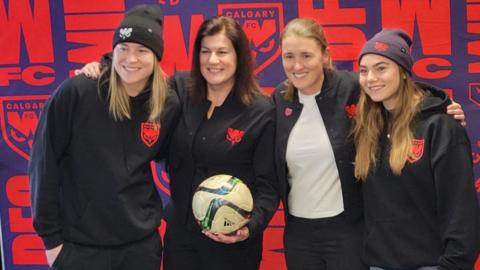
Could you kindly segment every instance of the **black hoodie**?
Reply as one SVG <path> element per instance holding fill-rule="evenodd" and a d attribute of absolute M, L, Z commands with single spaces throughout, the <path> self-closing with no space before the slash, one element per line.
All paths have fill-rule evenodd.
<path fill-rule="evenodd" d="M 388 163 L 389 149 L 386 131 L 381 137 L 379 158 L 376 169 L 367 178 L 363 188 L 365 211 L 366 232 L 365 239 L 365 258 L 368 265 L 396 269 L 415 269 L 422 266 L 431 266 L 438 265 L 440 269 L 472 269 L 478 252 L 479 242 L 479 210 L 474 185 L 470 143 L 464 128 L 451 117 L 446 114 L 446 108 L 451 102 L 442 91 L 425 84 L 418 84 L 428 93 L 422 104 L 422 107 L 413 124 L 414 138 L 412 150 L 416 157 L 408 161 L 400 176 L 393 174 Z"/>
<path fill-rule="evenodd" d="M 85 245 L 104 246 L 118 245 L 141 239 L 154 232 L 159 225 L 162 214 L 162 204 L 153 182 L 149 161 L 159 158 L 166 148 L 169 131 L 175 126 L 180 110 L 178 98 L 172 91 L 168 96 L 159 126 L 148 122 L 148 102 L 151 91 L 147 88 L 137 96 L 131 98 L 131 119 L 116 122 L 110 114 L 106 100 L 98 95 L 97 82 L 89 79 L 82 75 L 68 79 L 61 84 L 48 100 L 39 120 L 33 143 L 29 171 L 31 190 L 33 223 L 36 231 L 43 240 L 47 250 L 57 246 L 65 240 Z"/>

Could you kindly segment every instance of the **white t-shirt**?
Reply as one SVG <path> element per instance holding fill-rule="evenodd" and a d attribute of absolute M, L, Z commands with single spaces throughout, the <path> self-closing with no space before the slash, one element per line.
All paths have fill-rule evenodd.
<path fill-rule="evenodd" d="M 293 216 L 312 219 L 317 218 L 322 218 L 335 216 L 344 211 L 343 198 L 341 188 L 341 184 L 332 147 L 322 118 L 316 102 L 315 97 L 318 93 L 311 95 L 305 95 L 299 92 L 299 100 L 303 105 L 303 109 L 298 120 L 292 130 L 289 136 L 286 153 L 286 159 L 289 172 L 288 180 L 291 188 L 288 197 L 288 203 L 289 211 Z"/>

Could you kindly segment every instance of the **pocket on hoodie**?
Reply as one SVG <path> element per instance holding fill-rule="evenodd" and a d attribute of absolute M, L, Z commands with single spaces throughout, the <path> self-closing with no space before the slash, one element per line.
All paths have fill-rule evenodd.
<path fill-rule="evenodd" d="M 414 219 L 393 219 L 387 220 L 376 221 L 370 226 L 369 231 L 366 235 L 365 240 L 365 252 L 369 261 L 377 258 L 383 261 L 398 261 L 399 259 L 406 264 L 413 264 L 418 260 L 428 260 L 433 259 L 434 263 L 441 253 L 441 241 L 434 235 L 426 224 L 422 224 L 421 221 Z"/>

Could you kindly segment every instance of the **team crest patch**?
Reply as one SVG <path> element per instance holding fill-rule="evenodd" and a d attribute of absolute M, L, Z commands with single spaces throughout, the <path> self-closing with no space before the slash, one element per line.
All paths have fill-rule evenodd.
<path fill-rule="evenodd" d="M 424 139 L 412 139 L 412 145 L 411 154 L 408 158 L 408 160 L 410 163 L 414 163 L 421 159 L 423 155 L 424 151 L 424 147 L 425 141 Z"/>
<path fill-rule="evenodd" d="M 33 138 L 40 114 L 44 107 L 44 103 L 47 99 L 49 95 L 41 95 L 39 96 L 8 96 L 0 97 L 0 109 L 1 115 L 0 119 L 1 131 L 4 142 L 16 153 L 25 159 L 30 160 L 29 154 L 33 142 Z"/>
<path fill-rule="evenodd" d="M 284 113 L 286 117 L 288 117 L 292 115 L 293 111 L 293 109 L 289 107 L 286 107 Z"/>
<path fill-rule="evenodd" d="M 283 30 L 284 26 L 283 3 L 233 3 L 229 4 L 218 4 L 218 14 L 233 18 L 242 26 L 250 41 L 254 58 L 257 64 L 255 72 L 257 74 L 261 72 L 279 57 L 281 53 L 280 44 L 280 34 Z"/>
<path fill-rule="evenodd" d="M 356 104 L 350 104 L 352 105 L 348 105 L 345 107 L 345 111 L 347 115 L 347 116 L 349 119 L 353 119 L 354 118 L 356 114 L 357 106 Z"/>
<path fill-rule="evenodd" d="M 232 128 L 228 128 L 227 133 L 226 139 L 231 142 L 232 146 L 241 141 L 243 137 L 245 132 L 244 131 Z"/>
<path fill-rule="evenodd" d="M 374 46 L 377 51 L 379 51 L 383 52 L 387 50 L 390 46 L 386 43 L 382 42 L 375 42 L 375 45 Z"/>
<path fill-rule="evenodd" d="M 152 147 L 158 140 L 160 133 L 160 124 L 158 123 L 144 122 L 142 123 L 141 124 L 141 138 L 145 145 L 149 146 L 147 147 Z"/>

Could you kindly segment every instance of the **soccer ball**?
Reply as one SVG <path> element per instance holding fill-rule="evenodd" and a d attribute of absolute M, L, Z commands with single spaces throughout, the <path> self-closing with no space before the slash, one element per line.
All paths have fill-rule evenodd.
<path fill-rule="evenodd" d="M 220 233 L 227 234 L 235 231 L 244 226 L 249 220 L 253 206 L 253 199 L 250 191 L 246 185 L 239 179 L 230 175 L 219 174 L 208 178 L 201 183 L 196 190 L 193 197 L 192 204 L 193 213 L 201 228 L 216 233 Z"/>

